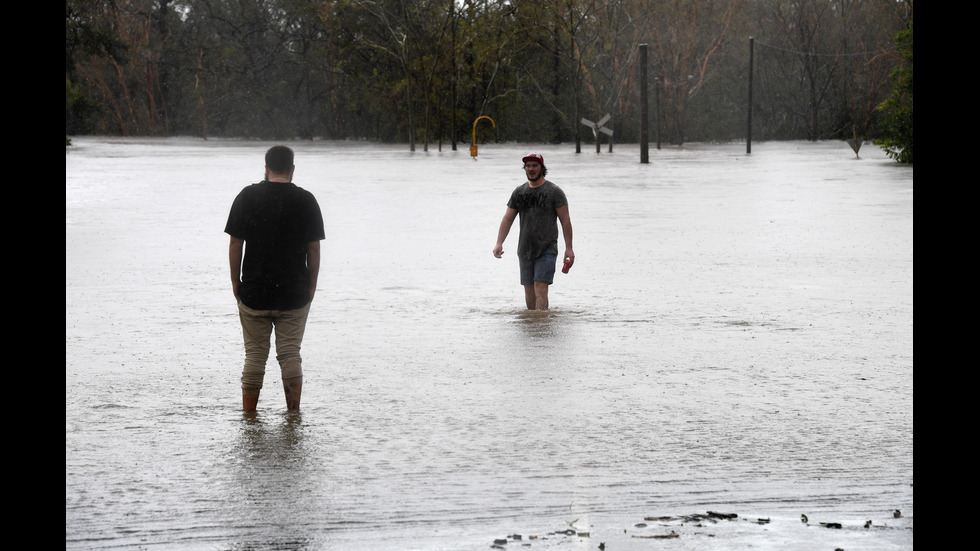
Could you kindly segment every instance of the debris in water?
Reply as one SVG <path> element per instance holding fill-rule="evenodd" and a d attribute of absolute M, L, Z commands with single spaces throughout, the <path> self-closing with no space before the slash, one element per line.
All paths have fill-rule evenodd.
<path fill-rule="evenodd" d="M 843 528 L 842 527 L 841 523 L 833 522 L 823 522 L 819 524 L 827 528 L 839 529 Z"/>
<path fill-rule="evenodd" d="M 666 539 L 679 538 L 678 534 L 672 531 L 671 533 L 662 535 L 633 535 L 632 538 L 647 539 Z"/>

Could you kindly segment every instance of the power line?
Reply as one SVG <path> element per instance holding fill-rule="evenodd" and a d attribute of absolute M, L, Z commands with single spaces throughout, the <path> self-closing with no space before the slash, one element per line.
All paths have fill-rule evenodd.
<path fill-rule="evenodd" d="M 826 53 L 808 52 L 788 49 L 761 42 L 756 39 L 756 43 L 767 48 L 796 55 L 804 55 L 818 57 L 826 57 L 859 56 L 864 57 L 873 56 L 892 51 L 896 51 L 893 49 L 882 49 L 848 53 Z"/>

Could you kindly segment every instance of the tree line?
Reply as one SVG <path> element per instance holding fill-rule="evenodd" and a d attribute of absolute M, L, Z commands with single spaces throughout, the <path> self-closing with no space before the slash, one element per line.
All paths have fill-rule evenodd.
<path fill-rule="evenodd" d="M 911 98 L 911 0 L 66 0 L 66 133 L 153 136 L 361 139 L 408 143 L 412 149 L 469 143 L 475 118 L 488 114 L 497 124 L 478 127 L 478 142 L 499 141 L 595 143 L 591 130 L 579 122 L 609 114 L 616 141 L 638 142 L 641 115 L 638 61 L 640 44 L 648 44 L 651 124 L 666 143 L 743 140 L 748 107 L 749 39 L 753 38 L 752 136 L 755 140 L 876 138 L 889 130 L 880 106 L 893 92 L 892 73 L 909 63 L 908 102 Z M 901 32 L 909 33 L 908 60 L 895 40 Z"/>

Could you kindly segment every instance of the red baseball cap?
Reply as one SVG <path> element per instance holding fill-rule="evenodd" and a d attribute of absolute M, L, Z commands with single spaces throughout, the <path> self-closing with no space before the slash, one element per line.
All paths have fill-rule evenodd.
<path fill-rule="evenodd" d="M 522 158 L 522 160 L 525 164 L 529 162 L 536 162 L 543 166 L 544 166 L 543 156 L 539 154 L 535 153 L 531 153 Z"/>

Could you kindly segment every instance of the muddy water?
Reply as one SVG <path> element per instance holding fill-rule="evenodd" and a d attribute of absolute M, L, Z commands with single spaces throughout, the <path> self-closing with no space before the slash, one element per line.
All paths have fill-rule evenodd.
<path fill-rule="evenodd" d="M 475 162 L 466 150 L 410 153 L 404 147 L 354 143 L 298 143 L 295 181 L 318 196 L 327 224 L 321 275 L 304 346 L 305 380 L 302 414 L 288 415 L 272 363 L 256 416 L 239 412 L 240 330 L 228 279 L 225 217 L 236 192 L 261 176 L 265 142 L 78 139 L 66 156 L 66 548 L 299 549 L 488 549 L 497 538 L 539 549 L 704 549 L 904 549 L 913 547 L 913 169 L 896 165 L 870 145 L 858 160 L 844 143 L 765 143 L 746 156 L 743 145 L 695 145 L 652 152 L 650 165 L 640 165 L 635 145 L 575 155 L 569 146 L 483 145 Z M 499 261 L 490 254 L 509 192 L 522 180 L 520 157 L 531 149 L 544 155 L 552 179 L 569 195 L 577 261 L 569 274 L 557 274 L 548 313 L 525 312 L 515 257 L 516 226 Z M 738 513 L 738 521 L 691 521 L 683 516 L 710 511 Z M 840 530 L 821 528 L 818 522 L 840 522 Z"/>

